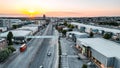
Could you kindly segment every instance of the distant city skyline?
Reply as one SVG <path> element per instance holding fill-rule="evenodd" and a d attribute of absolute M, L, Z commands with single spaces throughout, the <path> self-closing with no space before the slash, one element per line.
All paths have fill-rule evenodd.
<path fill-rule="evenodd" d="M 120 16 L 120 0 L 0 0 L 0 16 L 42 16 L 44 13 L 46 16 L 63 17 L 83 17 L 104 16 Z"/>

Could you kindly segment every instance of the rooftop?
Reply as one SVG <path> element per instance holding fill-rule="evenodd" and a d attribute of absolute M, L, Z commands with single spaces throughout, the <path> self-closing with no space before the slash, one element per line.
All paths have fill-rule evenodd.
<path fill-rule="evenodd" d="M 66 33 L 73 33 L 79 35 L 88 35 L 85 33 L 83 33 L 75 31 L 70 31 Z"/>
<path fill-rule="evenodd" d="M 89 46 L 97 51 L 107 57 L 116 57 L 120 58 L 120 53 L 119 55 L 120 49 L 120 44 L 116 43 L 112 41 L 107 40 L 102 38 L 84 38 L 82 39 L 76 39 L 79 41 L 85 46 Z"/>
<path fill-rule="evenodd" d="M 74 25 L 82 26 L 95 29 L 107 31 L 105 32 L 112 32 L 116 34 L 116 33 L 120 33 L 120 30 L 116 29 L 114 29 L 102 27 L 90 25 L 83 24 L 75 22 L 70 23 Z"/>
<path fill-rule="evenodd" d="M 24 26 L 20 28 L 17 29 L 21 29 L 23 30 L 26 29 L 24 30 L 28 29 L 32 31 L 35 31 L 39 28 L 37 27 L 32 27 L 28 26 Z"/>
<path fill-rule="evenodd" d="M 31 31 L 21 30 L 14 30 L 10 31 L 12 32 L 14 37 L 19 37 L 23 36 L 23 37 L 28 35 L 32 32 Z M 0 37 L 7 37 L 7 35 L 9 31 L 2 33 L 0 33 Z"/>

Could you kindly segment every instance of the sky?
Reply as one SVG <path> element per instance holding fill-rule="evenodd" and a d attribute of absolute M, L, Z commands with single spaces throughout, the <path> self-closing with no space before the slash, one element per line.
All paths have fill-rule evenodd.
<path fill-rule="evenodd" d="M 42 16 L 44 13 L 46 16 L 61 17 L 83 17 L 104 16 L 120 16 L 120 0 L 0 0 L 0 16 Z"/>

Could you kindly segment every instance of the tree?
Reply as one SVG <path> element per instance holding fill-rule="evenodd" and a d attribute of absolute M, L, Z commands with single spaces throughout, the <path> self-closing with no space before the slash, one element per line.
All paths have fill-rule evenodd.
<path fill-rule="evenodd" d="M 87 68 L 87 65 L 85 64 L 83 64 L 82 68 Z"/>
<path fill-rule="evenodd" d="M 66 26 L 68 25 L 66 20 L 64 23 L 65 27 Z"/>
<path fill-rule="evenodd" d="M 113 36 L 111 34 L 107 33 L 103 36 L 103 38 L 108 39 L 109 39 Z"/>
<path fill-rule="evenodd" d="M 13 25 L 12 28 L 14 29 L 18 28 L 18 25 Z"/>
<path fill-rule="evenodd" d="M 63 35 L 67 36 L 66 35 L 67 30 L 66 32 L 66 30 L 62 30 Z"/>
<path fill-rule="evenodd" d="M 94 35 L 95 34 L 91 31 L 89 35 L 89 37 L 93 37 Z"/>
<path fill-rule="evenodd" d="M 9 45 L 13 45 L 12 38 L 13 40 L 13 35 L 11 31 L 10 31 L 7 36 L 8 44 Z"/>
<path fill-rule="evenodd" d="M 67 27 L 73 29 L 74 27 L 74 26 L 70 24 L 66 26 L 69 26 Z"/>

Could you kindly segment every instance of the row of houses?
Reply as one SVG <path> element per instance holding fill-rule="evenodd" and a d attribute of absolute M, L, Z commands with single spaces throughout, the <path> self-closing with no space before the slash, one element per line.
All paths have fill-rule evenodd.
<path fill-rule="evenodd" d="M 92 31 L 94 33 L 102 34 L 104 32 L 105 33 L 110 32 L 108 33 L 112 33 L 113 36 L 118 36 L 116 37 L 120 38 L 120 30 L 116 29 L 107 28 L 103 27 L 96 26 L 83 24 L 74 22 L 69 23 L 75 26 L 80 30 L 78 31 L 90 33 Z"/>

